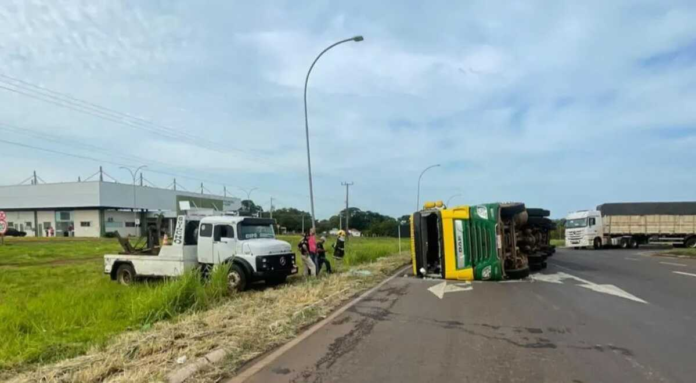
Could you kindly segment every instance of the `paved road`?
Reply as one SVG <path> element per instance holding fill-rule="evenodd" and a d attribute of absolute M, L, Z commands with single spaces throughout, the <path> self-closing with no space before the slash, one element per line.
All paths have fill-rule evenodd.
<path fill-rule="evenodd" d="M 395 278 L 366 299 L 354 306 L 251 377 L 248 382 L 420 382 L 433 381 L 486 382 L 696 382 L 696 261 L 650 256 L 647 250 L 586 250 L 574 251 L 562 249 L 549 262 L 549 267 L 530 280 L 516 283 L 485 283 L 459 284 L 405 277 Z"/>

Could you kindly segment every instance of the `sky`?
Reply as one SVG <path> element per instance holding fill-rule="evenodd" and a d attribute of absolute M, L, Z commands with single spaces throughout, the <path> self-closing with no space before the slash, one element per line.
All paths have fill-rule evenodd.
<path fill-rule="evenodd" d="M 307 96 L 317 218 L 326 218 L 343 208 L 346 182 L 352 182 L 350 205 L 397 217 L 415 211 L 419 173 L 429 165 L 440 164 L 423 175 L 420 201 L 452 199 L 452 205 L 514 200 L 551 210 L 553 218 L 610 201 L 696 201 L 696 4 L 692 1 L 594 1 L 574 2 L 526 1 L 401 1 L 240 1 L 2 0 L 0 8 L 0 185 L 19 184 L 35 171 L 45 182 L 65 182 L 88 178 L 102 165 L 107 174 L 128 183 L 131 176 L 119 166 L 148 165 L 143 177 L 161 188 L 173 182 L 189 190 L 222 193 L 246 197 L 245 189 L 257 188 L 250 196 L 267 209 L 273 196 L 276 208 L 293 207 L 309 211 L 303 100 L 304 79 L 314 58 L 330 44 L 359 34 L 365 41 L 340 44 L 321 57 L 311 74 Z M 66 106 L 65 95 L 91 104 Z M 38 98 L 32 90 L 59 92 Z"/>

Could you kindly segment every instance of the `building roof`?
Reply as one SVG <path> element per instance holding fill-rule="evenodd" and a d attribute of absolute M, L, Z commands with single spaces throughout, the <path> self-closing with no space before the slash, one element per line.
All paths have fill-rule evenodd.
<path fill-rule="evenodd" d="M 178 201 L 186 200 L 199 207 L 209 207 L 218 210 L 238 210 L 241 206 L 241 199 L 237 198 L 150 187 L 108 182 L 92 181 L 94 182 L 74 182 L 30 185 L 0 186 L 0 210 L 69 209 L 92 208 L 133 209 L 172 211 L 178 210 Z"/>

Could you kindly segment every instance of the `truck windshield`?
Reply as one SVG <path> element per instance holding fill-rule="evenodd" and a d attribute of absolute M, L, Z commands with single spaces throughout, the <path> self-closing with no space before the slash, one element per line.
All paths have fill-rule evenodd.
<path fill-rule="evenodd" d="M 578 228 L 587 226 L 587 218 L 580 218 L 578 219 L 573 219 L 566 221 L 566 228 Z"/>
<path fill-rule="evenodd" d="M 268 238 L 272 239 L 275 238 L 274 230 L 272 225 L 268 224 L 247 224 L 241 223 L 239 230 L 239 238 L 243 240 L 256 239 Z"/>

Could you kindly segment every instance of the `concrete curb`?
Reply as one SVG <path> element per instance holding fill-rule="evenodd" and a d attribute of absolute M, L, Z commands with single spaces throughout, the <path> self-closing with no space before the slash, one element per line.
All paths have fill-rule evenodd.
<path fill-rule="evenodd" d="M 279 348 L 238 375 L 232 378 L 231 382 L 242 382 L 276 359 L 281 355 L 334 319 L 348 309 L 366 297 L 403 272 L 406 268 L 412 266 L 405 266 L 400 268 L 392 275 L 348 303 L 339 308 L 326 318 L 315 324 L 309 329 Z M 199 371 L 208 366 L 222 361 L 229 353 L 225 349 L 221 348 L 213 351 L 198 359 L 192 363 L 169 373 L 166 378 L 169 383 L 182 383 Z M 298 313 L 307 308 L 306 307 L 298 311 Z"/>

